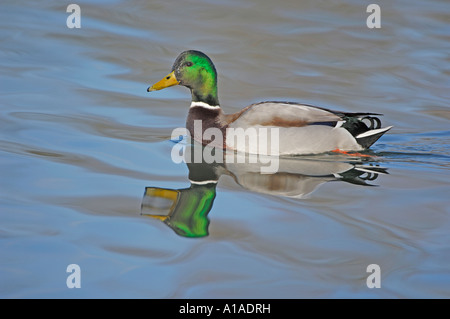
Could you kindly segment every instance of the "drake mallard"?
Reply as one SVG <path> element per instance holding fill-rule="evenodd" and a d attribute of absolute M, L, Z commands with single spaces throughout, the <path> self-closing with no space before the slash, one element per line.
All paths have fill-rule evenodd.
<path fill-rule="evenodd" d="M 226 138 L 227 130 L 241 128 L 245 130 L 249 128 L 278 128 L 278 151 L 280 155 L 316 154 L 337 151 L 341 152 L 360 151 L 367 149 L 393 126 L 382 128 L 378 113 L 353 113 L 337 111 L 311 105 L 292 102 L 269 101 L 256 103 L 248 106 L 235 114 L 225 114 L 221 109 L 218 98 L 217 79 L 217 73 L 214 65 L 210 58 L 200 51 L 190 50 L 181 53 L 174 62 L 171 73 L 147 89 L 148 92 L 159 90 L 176 85 L 180 85 L 190 88 L 192 99 L 186 123 L 186 127 L 192 137 L 204 145 L 210 144 L 212 140 L 203 138 L 205 131 L 209 128 L 215 128 L 220 130 L 224 137 L 220 145 L 225 149 L 232 149 L 249 153 L 258 153 L 258 148 L 251 148 L 240 149 Z M 197 131 L 195 125 L 197 120 L 201 121 L 201 135 Z"/>

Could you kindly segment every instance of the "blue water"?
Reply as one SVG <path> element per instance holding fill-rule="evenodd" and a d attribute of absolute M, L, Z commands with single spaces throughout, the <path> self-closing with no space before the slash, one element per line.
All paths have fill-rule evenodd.
<path fill-rule="evenodd" d="M 351 0 L 329 3 L 287 1 L 209 2 L 193 0 L 183 5 L 168 1 L 81 1 L 81 29 L 67 29 L 66 5 L 58 1 L 3 1 L 0 5 L 0 126 L 0 298 L 450 298 L 450 213 L 449 206 L 450 130 L 450 60 L 450 5 L 446 0 L 381 2 L 381 29 L 366 28 L 366 4 Z M 286 160 L 284 175 L 259 175 L 253 166 L 200 167 L 200 172 L 216 171 L 218 183 L 201 190 L 216 195 L 203 221 L 207 221 L 206 235 L 193 238 L 182 236 L 166 223 L 147 214 L 168 214 L 172 201 L 144 198 L 145 188 L 200 191 L 191 182 L 193 169 L 171 161 L 172 129 L 184 126 L 191 95 L 185 88 L 177 87 L 147 94 L 146 88 L 168 74 L 176 56 L 185 49 L 198 49 L 211 56 L 219 73 L 219 97 L 225 112 L 232 113 L 253 102 L 268 100 L 297 101 L 352 112 L 383 112 L 383 124 L 395 126 L 373 146 L 368 159 L 327 154 Z M 367 288 L 369 264 L 379 264 L 381 271 L 381 288 Z M 80 265 L 81 288 L 67 288 L 69 264 Z"/>

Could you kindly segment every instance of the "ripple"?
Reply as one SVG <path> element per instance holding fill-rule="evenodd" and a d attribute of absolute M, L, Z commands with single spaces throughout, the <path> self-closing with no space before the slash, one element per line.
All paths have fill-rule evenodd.
<path fill-rule="evenodd" d="M 106 163 L 106 162 L 90 156 L 74 153 L 57 151 L 48 149 L 38 148 L 34 146 L 14 142 L 2 141 L 0 139 L 0 151 L 14 154 L 31 156 L 37 158 L 59 163 L 66 164 L 86 169 L 86 170 L 109 175 L 123 176 L 143 180 L 152 180 L 159 179 L 162 177 L 155 174 L 151 174 L 136 170 L 126 169 Z M 175 180 L 175 179 L 164 175 L 164 179 Z"/>

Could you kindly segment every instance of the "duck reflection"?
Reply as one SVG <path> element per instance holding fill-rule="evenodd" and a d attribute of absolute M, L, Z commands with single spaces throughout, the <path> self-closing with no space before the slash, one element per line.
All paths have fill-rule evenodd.
<path fill-rule="evenodd" d="M 186 161 L 189 172 L 190 187 L 181 189 L 171 189 L 155 187 L 146 187 L 141 207 L 141 214 L 162 221 L 179 235 L 185 237 L 201 237 L 208 236 L 209 219 L 208 215 L 212 208 L 216 194 L 216 187 L 221 175 L 227 175 L 232 176 L 236 183 L 248 190 L 265 194 L 293 198 L 303 198 L 315 191 L 321 184 L 332 181 L 340 181 L 365 186 L 376 186 L 372 182 L 381 174 L 387 174 L 387 169 L 371 164 L 364 164 L 361 160 L 342 162 L 332 158 L 314 156 L 310 158 L 302 157 L 279 158 L 279 165 L 278 172 L 273 174 L 262 174 L 260 163 L 250 163 L 237 154 L 231 156 L 222 154 L 223 163 L 208 163 L 204 161 L 193 163 L 193 158 Z M 200 145 L 193 144 L 190 152 L 185 152 L 191 156 L 195 153 L 195 148 L 204 148 Z"/>

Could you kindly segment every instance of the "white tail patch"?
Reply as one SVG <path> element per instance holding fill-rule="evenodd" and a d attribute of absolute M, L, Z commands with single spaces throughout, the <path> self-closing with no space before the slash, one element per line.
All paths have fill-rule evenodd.
<path fill-rule="evenodd" d="M 357 140 L 359 138 L 362 138 L 378 134 L 384 132 L 385 132 L 392 128 L 392 126 L 389 126 L 389 127 L 377 129 L 367 131 L 356 136 Z"/>
<path fill-rule="evenodd" d="M 337 121 L 336 126 L 333 128 L 338 128 L 342 126 L 345 122 L 346 121 Z"/>

